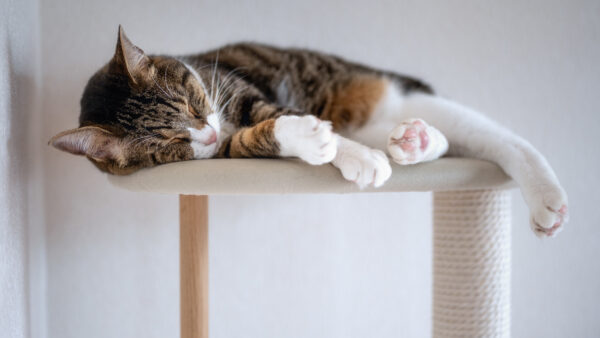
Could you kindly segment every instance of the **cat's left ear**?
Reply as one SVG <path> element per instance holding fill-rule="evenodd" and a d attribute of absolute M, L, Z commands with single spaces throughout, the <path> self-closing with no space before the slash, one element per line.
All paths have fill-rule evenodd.
<path fill-rule="evenodd" d="M 58 149 L 64 151 L 77 155 L 82 155 L 87 156 L 101 162 L 111 160 L 119 162 L 123 159 L 124 147 L 122 138 L 99 126 L 86 126 L 61 132 L 53 137 L 48 143 Z"/>
<path fill-rule="evenodd" d="M 120 24 L 119 26 L 117 44 L 115 54 L 111 63 L 111 67 L 113 71 L 115 70 L 125 74 L 133 84 L 139 85 L 143 81 L 149 76 L 150 66 L 150 60 L 143 50 L 132 43 L 126 35 Z"/>

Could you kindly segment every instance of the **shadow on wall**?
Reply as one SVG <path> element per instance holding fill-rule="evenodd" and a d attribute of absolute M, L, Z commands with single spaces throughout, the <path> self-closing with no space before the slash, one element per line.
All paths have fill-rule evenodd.
<path fill-rule="evenodd" d="M 0 67 L 0 71 L 8 76 L 0 84 L 1 96 L 0 129 L 6 141 L 4 149 L 0 150 L 0 208 L 0 262 L 1 269 L 0 278 L 0 330 L 12 337 L 23 337 L 27 331 L 27 291 L 26 287 L 27 275 L 26 264 L 27 260 L 26 231 L 26 195 L 27 187 L 23 183 L 24 179 L 26 148 L 27 141 L 26 112 L 20 109 L 23 83 L 13 65 L 13 54 L 10 38 L 8 34 L 3 37 L 0 52 L 3 63 Z"/>
<path fill-rule="evenodd" d="M 39 148 L 39 135 L 32 130 L 33 119 L 37 118 L 38 87 L 37 60 L 35 41 L 36 24 L 26 25 L 37 16 L 26 11 L 36 4 L 32 1 L 26 1 L 21 5 L 10 3 L 2 6 L 0 36 L 0 133 L 5 141 L 0 151 L 0 332 L 0 336 L 15 337 L 26 337 L 32 334 L 30 327 L 31 302 L 29 284 L 31 255 L 29 251 L 31 222 L 30 214 L 39 211 L 31 202 L 30 193 L 38 189 L 40 184 L 36 174 L 40 169 L 36 167 L 34 159 L 36 151 L 31 151 L 35 147 Z"/>
<path fill-rule="evenodd" d="M 28 165 L 30 157 L 30 144 L 39 140 L 29 133 L 30 119 L 35 117 L 34 111 L 36 106 L 36 80 L 22 67 L 27 65 L 15 66 L 15 56 L 8 37 L 6 47 L 9 86 L 8 122 L 7 149 L 8 156 L 7 160 L 8 168 L 6 177 L 7 187 L 5 192 L 11 217 L 17 222 L 28 225 L 27 196 L 29 179 L 32 175 L 33 168 Z"/>

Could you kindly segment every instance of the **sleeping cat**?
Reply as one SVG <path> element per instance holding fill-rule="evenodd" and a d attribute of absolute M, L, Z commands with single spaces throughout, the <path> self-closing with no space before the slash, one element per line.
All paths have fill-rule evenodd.
<path fill-rule="evenodd" d="M 140 169 L 170 162 L 206 158 L 297 157 L 313 165 L 330 163 L 339 168 L 344 178 L 361 186 L 382 186 L 391 174 L 390 159 L 403 166 L 436 159 L 445 154 L 478 158 L 495 162 L 520 185 L 524 197 L 530 208 L 532 229 L 539 236 L 554 236 L 567 220 L 567 197 L 553 171 L 543 156 L 526 141 L 474 111 L 435 95 L 428 85 L 416 79 L 346 61 L 338 57 L 300 49 L 281 49 L 253 43 L 233 44 L 202 54 L 177 57 L 147 55 L 130 41 L 120 26 L 115 56 L 89 80 L 81 100 L 80 128 L 64 131 L 51 139 L 51 144 L 57 148 L 78 155 L 84 155 L 101 170 L 112 174 L 125 175 Z"/>

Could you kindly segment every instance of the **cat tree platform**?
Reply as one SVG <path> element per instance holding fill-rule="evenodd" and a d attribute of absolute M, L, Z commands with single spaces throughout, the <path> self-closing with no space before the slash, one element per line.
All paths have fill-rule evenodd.
<path fill-rule="evenodd" d="M 174 163 L 140 171 L 128 176 L 109 176 L 109 181 L 115 186 L 136 192 L 154 192 L 180 195 L 180 260 L 181 338 L 208 338 L 208 195 L 270 194 L 365 193 L 390 192 L 433 191 L 433 337 L 510 337 L 510 236 L 511 230 L 510 189 L 515 185 L 497 165 L 488 162 L 471 159 L 443 158 L 432 162 L 409 166 L 393 165 L 393 175 L 383 187 L 360 190 L 354 184 L 343 179 L 339 171 L 331 165 L 311 166 L 296 160 L 236 159 L 215 159 Z"/>

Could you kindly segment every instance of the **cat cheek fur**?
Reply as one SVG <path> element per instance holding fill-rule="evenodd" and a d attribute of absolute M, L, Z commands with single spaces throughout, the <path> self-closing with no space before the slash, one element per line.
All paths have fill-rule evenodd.
<path fill-rule="evenodd" d="M 190 133 L 191 142 L 190 144 L 193 150 L 195 159 L 200 159 L 213 157 L 217 153 L 219 144 L 222 139 L 219 132 L 221 131 L 219 119 L 216 113 L 213 113 L 207 116 L 207 124 L 205 124 L 203 128 L 199 129 L 193 128 L 187 128 Z"/>

